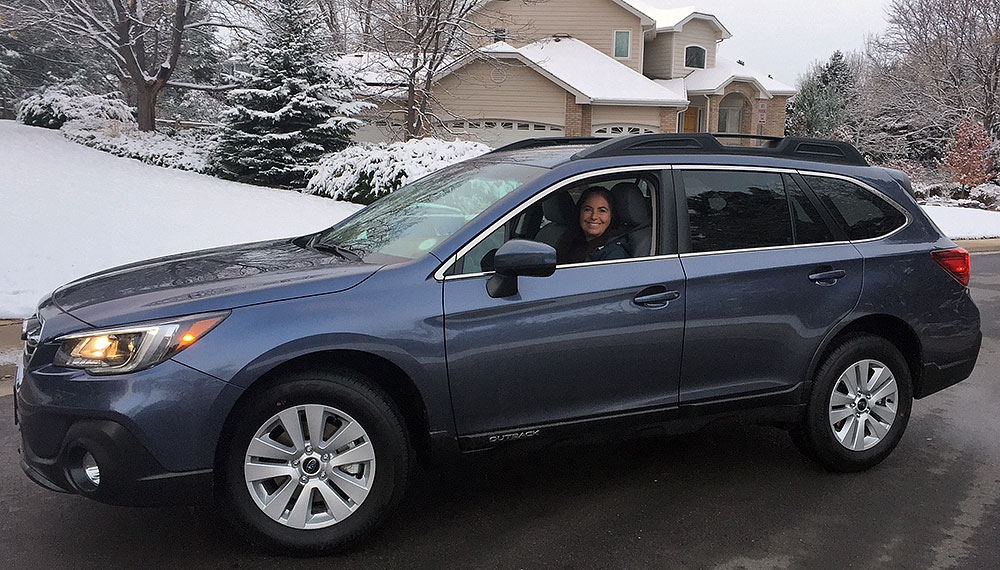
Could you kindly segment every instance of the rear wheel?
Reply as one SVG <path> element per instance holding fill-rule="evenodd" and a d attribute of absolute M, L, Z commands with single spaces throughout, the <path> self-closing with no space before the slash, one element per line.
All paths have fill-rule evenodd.
<path fill-rule="evenodd" d="M 804 454 L 834 471 L 850 472 L 868 469 L 885 459 L 899 442 L 907 424 L 912 403 L 912 386 L 908 366 L 897 348 L 885 339 L 872 335 L 860 334 L 845 339 L 825 357 L 816 374 L 805 420 L 791 432 L 793 440 Z"/>
<path fill-rule="evenodd" d="M 220 498 L 236 525 L 251 541 L 272 549 L 301 554 L 319 554 L 347 547 L 377 526 L 400 501 L 404 493 L 412 460 L 401 415 L 391 401 L 357 374 L 316 372 L 296 375 L 283 384 L 264 390 L 238 412 L 238 418 L 225 451 Z"/>

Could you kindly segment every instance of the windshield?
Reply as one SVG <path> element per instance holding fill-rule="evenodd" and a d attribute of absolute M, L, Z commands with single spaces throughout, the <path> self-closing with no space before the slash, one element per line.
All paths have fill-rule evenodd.
<path fill-rule="evenodd" d="M 324 231 L 313 239 L 311 245 L 319 249 L 337 246 L 363 255 L 373 253 L 409 259 L 416 259 L 444 240 L 501 198 L 544 173 L 546 169 L 527 165 L 504 163 L 486 163 L 474 161 L 461 163 L 432 174 L 405 186 L 372 204 L 344 223 Z"/>

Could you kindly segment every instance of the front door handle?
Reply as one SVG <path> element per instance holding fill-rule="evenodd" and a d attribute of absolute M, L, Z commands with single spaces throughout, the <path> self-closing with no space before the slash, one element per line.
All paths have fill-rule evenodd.
<path fill-rule="evenodd" d="M 837 280 L 846 277 L 846 270 L 831 269 L 830 270 L 820 271 L 809 275 L 809 280 L 821 285 L 828 286 L 836 284 Z"/>
<path fill-rule="evenodd" d="M 671 301 L 679 298 L 681 294 L 677 291 L 668 291 L 664 286 L 653 286 L 645 289 L 635 296 L 633 301 L 636 305 L 647 306 L 664 306 Z"/>

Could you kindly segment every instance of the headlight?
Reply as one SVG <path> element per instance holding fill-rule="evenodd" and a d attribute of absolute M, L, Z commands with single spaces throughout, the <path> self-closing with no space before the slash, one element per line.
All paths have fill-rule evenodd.
<path fill-rule="evenodd" d="M 83 369 L 92 374 L 120 374 L 145 369 L 162 362 L 194 343 L 225 319 L 230 313 L 225 311 L 120 327 L 94 330 L 66 335 L 56 339 L 61 345 L 54 359 L 54 364 L 58 366 Z"/>

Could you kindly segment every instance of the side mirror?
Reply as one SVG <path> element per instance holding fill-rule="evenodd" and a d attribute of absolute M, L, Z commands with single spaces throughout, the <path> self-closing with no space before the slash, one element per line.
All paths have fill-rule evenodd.
<path fill-rule="evenodd" d="M 525 240 L 510 240 L 502 245 L 496 252 L 493 260 L 493 264 L 496 274 L 487 281 L 487 291 L 490 296 L 496 298 L 512 296 L 517 293 L 517 276 L 524 276 L 543 277 L 552 275 L 556 267 L 556 250 L 551 246 L 543 243 Z"/>

